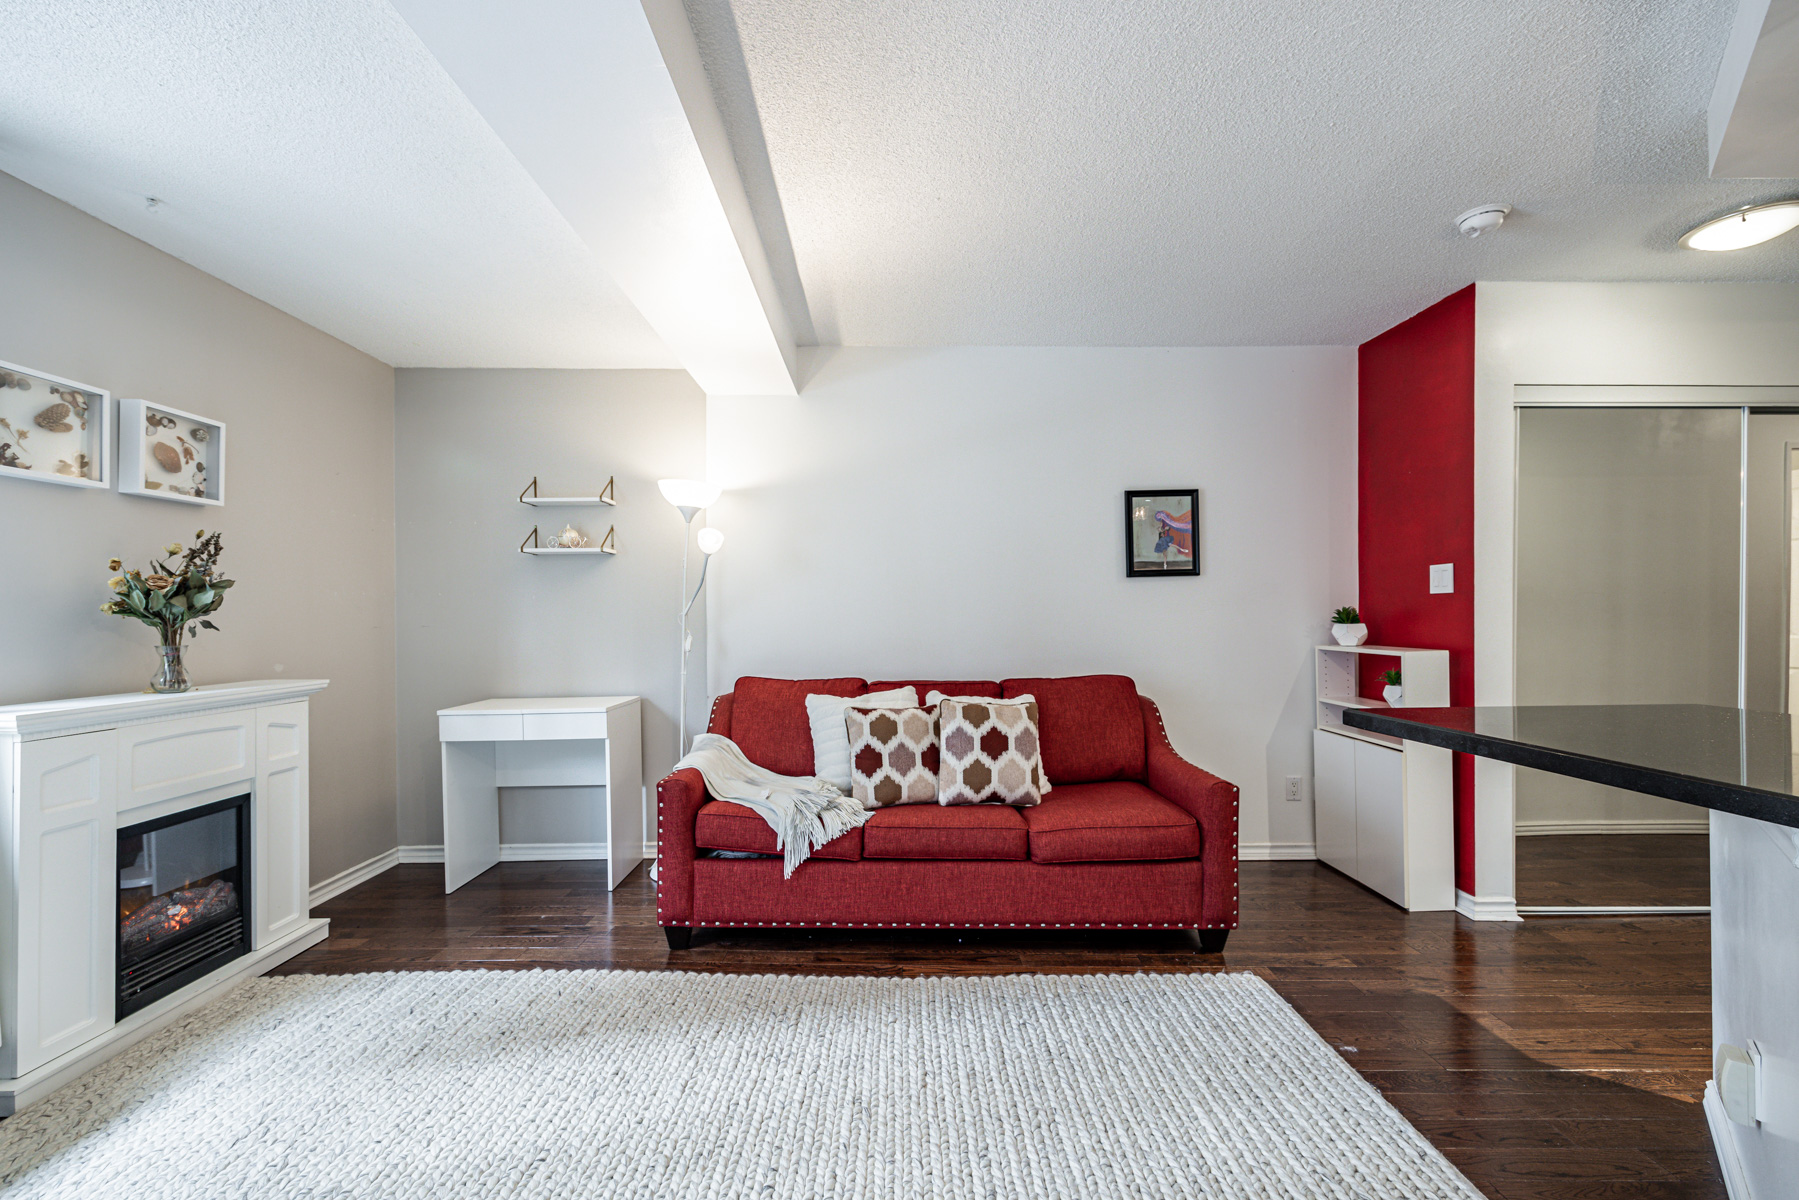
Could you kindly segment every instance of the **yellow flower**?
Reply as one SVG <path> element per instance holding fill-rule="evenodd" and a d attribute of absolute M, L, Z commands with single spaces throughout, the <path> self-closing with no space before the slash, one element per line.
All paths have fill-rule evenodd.
<path fill-rule="evenodd" d="M 126 585 L 126 581 L 123 576 L 116 576 L 108 581 L 110 587 L 116 592 L 125 590 Z"/>
<path fill-rule="evenodd" d="M 164 547 L 165 554 L 172 555 L 180 554 L 182 551 L 182 546 L 178 543 L 170 543 Z"/>
<path fill-rule="evenodd" d="M 122 560 L 116 557 L 109 559 L 109 569 L 116 571 L 122 569 Z"/>
<path fill-rule="evenodd" d="M 104 613 L 111 614 L 115 611 L 111 602 L 101 605 L 101 611 Z"/>
<path fill-rule="evenodd" d="M 196 531 L 195 540 L 198 541 L 205 539 L 205 532 L 203 529 Z"/>
<path fill-rule="evenodd" d="M 159 591 L 168 588 L 175 582 L 171 577 L 159 574 L 153 574 L 144 578 L 144 583 L 148 588 Z"/>

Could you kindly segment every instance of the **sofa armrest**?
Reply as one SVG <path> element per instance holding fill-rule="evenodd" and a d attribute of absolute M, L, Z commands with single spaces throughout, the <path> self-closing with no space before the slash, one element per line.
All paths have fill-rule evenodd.
<path fill-rule="evenodd" d="M 707 732 L 730 737 L 734 697 L 734 693 L 725 693 L 715 698 L 709 715 Z"/>
<path fill-rule="evenodd" d="M 693 874 L 695 856 L 695 821 L 699 810 L 709 799 L 702 775 L 697 769 L 685 768 L 664 777 L 657 785 L 657 814 L 658 862 L 657 903 L 658 923 L 663 926 L 691 926 L 693 911 Z"/>
<path fill-rule="evenodd" d="M 1200 826 L 1202 869 L 1202 928 L 1233 929 L 1238 926 L 1238 827 L 1240 792 L 1234 785 L 1185 761 L 1176 753 L 1167 736 L 1158 708 L 1152 700 L 1140 696 L 1147 737 L 1147 786 L 1192 815 Z"/>

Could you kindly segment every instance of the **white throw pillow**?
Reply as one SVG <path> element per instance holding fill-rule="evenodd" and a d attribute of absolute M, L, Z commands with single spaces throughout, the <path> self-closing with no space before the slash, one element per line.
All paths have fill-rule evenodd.
<path fill-rule="evenodd" d="M 944 701 L 972 703 L 997 702 L 1012 704 L 1035 703 L 1034 695 L 1029 694 L 1001 699 L 996 697 L 958 696 L 948 696 L 934 689 L 927 694 L 926 707 L 935 707 Z M 1047 795 L 1052 789 L 1046 774 L 1040 773 L 1040 795 Z"/>
<path fill-rule="evenodd" d="M 837 785 L 847 796 L 852 786 L 849 740 L 845 722 L 845 710 L 852 705 L 867 707 L 918 707 L 918 696 L 915 687 L 906 687 L 855 697 L 811 694 L 806 697 L 806 706 L 814 750 L 814 775 Z"/>

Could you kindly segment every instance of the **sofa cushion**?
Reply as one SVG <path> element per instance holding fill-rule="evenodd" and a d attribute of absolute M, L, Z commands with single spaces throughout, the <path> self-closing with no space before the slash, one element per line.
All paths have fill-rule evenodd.
<path fill-rule="evenodd" d="M 695 820 L 695 845 L 701 849 L 726 850 L 778 855 L 774 830 L 751 808 L 728 801 L 710 800 L 698 810 Z M 857 861 L 862 857 L 863 828 L 858 826 L 816 849 L 811 857 Z"/>
<path fill-rule="evenodd" d="M 1030 859 L 1036 863 L 1159 860 L 1197 857 L 1201 848 L 1197 823 L 1187 812 L 1140 783 L 1123 781 L 1060 786 L 1039 805 L 1019 811 L 1029 831 Z"/>
<path fill-rule="evenodd" d="M 860 678 L 786 680 L 758 677 L 742 677 L 735 684 L 730 737 L 751 761 L 771 771 L 792 776 L 809 776 L 814 773 L 813 744 L 805 702 L 806 694 L 857 696 L 868 690 Z"/>
<path fill-rule="evenodd" d="M 1026 826 L 1015 807 L 984 804 L 947 807 L 936 805 L 905 805 L 877 810 L 862 828 L 864 857 L 872 858 L 910 859 L 1025 860 L 1029 849 Z"/>
<path fill-rule="evenodd" d="M 935 733 L 935 712 L 917 707 L 865 707 L 857 703 L 843 709 L 852 784 L 851 795 L 865 809 L 876 809 L 892 805 L 927 803 L 937 800 L 938 748 Z"/>
<path fill-rule="evenodd" d="M 1010 679 L 1001 682 L 1005 697 L 1033 694 L 1038 707 L 1043 770 L 1057 790 L 1065 784 L 1124 779 L 1142 780 L 1146 772 L 1146 733 L 1135 684 L 1130 678 L 1116 674 L 1073 677 Z"/>
<path fill-rule="evenodd" d="M 1001 684 L 994 681 L 944 680 L 906 680 L 874 682 L 869 685 L 871 691 L 908 686 L 916 687 L 922 705 L 930 691 L 934 690 L 950 696 L 979 696 L 1001 698 Z"/>
<path fill-rule="evenodd" d="M 984 698 L 969 700 L 942 699 L 936 710 L 941 764 L 937 781 L 937 799 L 943 805 L 961 805 L 997 801 L 1011 805 L 1028 806 L 1040 803 L 1042 788 L 1037 711 L 1034 701 L 1012 703 Z"/>

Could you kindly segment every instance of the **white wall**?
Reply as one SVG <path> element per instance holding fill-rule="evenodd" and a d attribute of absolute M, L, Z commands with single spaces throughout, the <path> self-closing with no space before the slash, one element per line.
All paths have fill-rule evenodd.
<path fill-rule="evenodd" d="M 112 555 L 139 564 L 168 541 L 188 542 L 199 527 L 224 532 L 225 570 L 239 582 L 215 618 L 222 632 L 202 634 L 187 656 L 197 684 L 282 676 L 329 678 L 332 686 L 312 699 L 311 866 L 315 882 L 394 846 L 393 373 L 390 368 L 283 313 L 8 176 L 0 175 L 0 359 L 221 419 L 228 424 L 227 504 L 203 509 L 149 498 L 0 478 L 0 561 L 5 563 L 0 619 L 7 631 L 0 675 L 0 703 L 144 690 L 156 666 L 154 631 L 99 611 Z"/>
<path fill-rule="evenodd" d="M 711 689 L 727 691 L 739 675 L 991 678 L 1107 672 L 1127 673 L 1163 708 L 1176 749 L 1243 788 L 1242 842 L 1263 854 L 1269 844 L 1310 855 L 1311 805 L 1280 800 L 1286 774 L 1309 778 L 1313 711 L 1310 648 L 1326 635 L 1330 607 L 1355 601 L 1356 356 L 1351 347 L 1261 349 L 823 349 L 811 352 L 800 398 L 709 398 L 706 446 L 712 479 L 727 489 L 711 518 L 729 536 L 710 587 Z M 1203 577 L 1125 579 L 1123 559 L 1126 487 L 1199 487 Z"/>
<path fill-rule="evenodd" d="M 642 695 L 644 778 L 652 784 L 674 764 L 682 519 L 655 489 L 656 478 L 704 476 L 705 398 L 684 371 L 440 370 L 404 369 L 396 372 L 397 456 L 399 819 L 402 846 L 442 845 L 438 709 L 492 697 L 634 694 Z M 592 789 L 532 789 L 502 793 L 503 843 L 604 843 L 604 824 Z M 615 524 L 619 555 L 553 559 L 521 555 L 518 545 L 535 523 L 549 536 L 569 522 L 596 540 Z M 516 499 L 534 475 L 544 495 L 593 495 L 614 475 L 618 507 L 536 509 Z M 703 726 L 705 665 L 703 611 L 698 605 L 690 709 Z"/>
<path fill-rule="evenodd" d="M 1799 286 L 1787 284 L 1480 283 L 1476 291 L 1475 452 L 1476 704 L 1515 704 L 1514 544 L 1516 433 L 1514 390 L 1517 385 L 1791 386 L 1799 383 Z M 1513 897 L 1514 782 L 1510 765 L 1476 759 L 1476 894 L 1505 904 Z"/>

